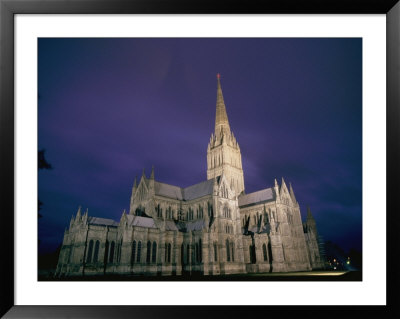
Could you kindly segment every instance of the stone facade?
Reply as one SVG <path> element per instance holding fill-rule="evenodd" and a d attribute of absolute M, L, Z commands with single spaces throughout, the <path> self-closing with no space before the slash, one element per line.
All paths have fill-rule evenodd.
<path fill-rule="evenodd" d="M 189 187 L 183 188 L 156 181 L 153 168 L 149 178 L 143 173 L 139 181 L 135 180 L 132 190 L 129 212 L 123 212 L 119 222 L 109 219 L 88 216 L 88 212 L 82 213 L 81 207 L 65 232 L 56 272 L 56 276 L 66 276 L 112 274 L 175 275 L 191 274 L 214 275 L 225 274 L 270 272 L 306 271 L 323 268 L 324 264 L 319 251 L 316 223 L 309 210 L 306 222 L 302 223 L 299 204 L 296 199 L 291 185 L 287 186 L 283 177 L 280 186 L 276 180 L 273 187 L 247 194 L 245 190 L 240 148 L 230 128 L 220 82 L 218 76 L 215 131 L 211 136 L 207 151 L 207 180 Z"/>

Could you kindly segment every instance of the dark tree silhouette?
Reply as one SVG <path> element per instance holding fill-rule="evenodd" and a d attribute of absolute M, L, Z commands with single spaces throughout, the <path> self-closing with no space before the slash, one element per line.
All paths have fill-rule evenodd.
<path fill-rule="evenodd" d="M 50 163 L 49 164 L 45 158 L 45 149 L 43 149 L 38 151 L 38 170 L 45 169 L 51 169 L 53 168 Z M 39 200 L 41 199 L 38 199 L 38 218 L 41 218 L 42 216 L 39 212 L 43 204 L 44 203 Z"/>
<path fill-rule="evenodd" d="M 38 169 L 52 169 L 52 167 L 50 163 L 49 164 L 45 158 L 45 150 L 43 149 L 38 151 Z"/>

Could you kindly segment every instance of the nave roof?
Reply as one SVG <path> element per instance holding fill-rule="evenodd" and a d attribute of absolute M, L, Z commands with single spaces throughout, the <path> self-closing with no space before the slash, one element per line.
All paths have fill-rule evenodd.
<path fill-rule="evenodd" d="M 116 227 L 120 224 L 119 223 L 111 219 L 102 218 L 98 217 L 88 217 L 88 224 L 92 225 L 107 226 L 112 226 Z"/>
<path fill-rule="evenodd" d="M 272 188 L 267 188 L 265 189 L 244 195 L 240 195 L 238 198 L 238 203 L 239 207 L 244 207 L 258 204 L 264 202 L 274 200 L 274 193 Z"/>
<path fill-rule="evenodd" d="M 194 185 L 189 186 L 185 188 L 181 188 L 177 186 L 172 185 L 155 181 L 154 184 L 155 190 L 155 194 L 161 196 L 167 197 L 173 199 L 188 201 L 208 195 L 211 195 L 213 190 L 213 180 L 211 179 L 199 183 Z"/>
<path fill-rule="evenodd" d="M 170 231 L 178 231 L 183 232 L 194 231 L 203 229 L 206 225 L 204 220 L 190 221 L 192 222 L 182 221 L 177 221 L 177 222 L 168 219 L 165 223 L 165 230 Z M 159 228 L 156 224 L 153 218 L 131 215 L 126 215 L 128 227 L 129 226 L 148 228 L 152 228 L 155 229 Z M 111 219 L 108 219 L 96 217 L 89 217 L 87 222 L 91 225 L 119 227 L 119 223 Z"/>

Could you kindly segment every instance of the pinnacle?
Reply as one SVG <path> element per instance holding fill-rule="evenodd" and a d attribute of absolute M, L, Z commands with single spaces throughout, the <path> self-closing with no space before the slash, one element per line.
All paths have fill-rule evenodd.
<path fill-rule="evenodd" d="M 216 111 L 215 132 L 217 136 L 223 132 L 230 132 L 230 128 L 228 118 L 224 101 L 220 81 L 220 76 L 221 75 L 217 74 L 217 94 Z"/>
<path fill-rule="evenodd" d="M 135 176 L 134 183 L 133 187 L 136 188 L 137 186 L 137 176 Z"/>
<path fill-rule="evenodd" d="M 150 179 L 154 179 L 154 166 L 153 164 L 152 169 Z"/>
<path fill-rule="evenodd" d="M 307 217 L 308 219 L 313 218 L 311 211 L 309 206 L 307 206 Z"/>

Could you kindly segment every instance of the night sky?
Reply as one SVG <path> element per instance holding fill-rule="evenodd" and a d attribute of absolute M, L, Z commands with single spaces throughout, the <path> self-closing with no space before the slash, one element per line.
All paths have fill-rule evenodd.
<path fill-rule="evenodd" d="M 91 216 L 120 219 L 123 209 L 128 210 L 134 175 L 140 177 L 144 167 L 148 177 L 154 164 L 156 180 L 185 188 L 206 179 L 206 157 L 207 145 L 215 124 L 216 74 L 221 72 L 221 83 L 230 125 L 241 148 L 246 193 L 273 186 L 274 178 L 291 182 L 304 219 L 309 205 L 316 220 L 319 233 L 324 239 L 332 241 L 346 250 L 353 248 L 361 250 L 362 238 L 362 40 L 358 38 L 295 39 L 287 38 L 196 38 L 180 39 L 170 38 L 60 39 L 40 38 L 38 44 L 38 148 L 46 150 L 45 157 L 54 169 L 39 171 L 38 196 L 44 204 L 40 212 L 43 216 L 39 221 L 39 252 L 51 252 L 62 242 L 64 230 L 80 204 Z"/>

